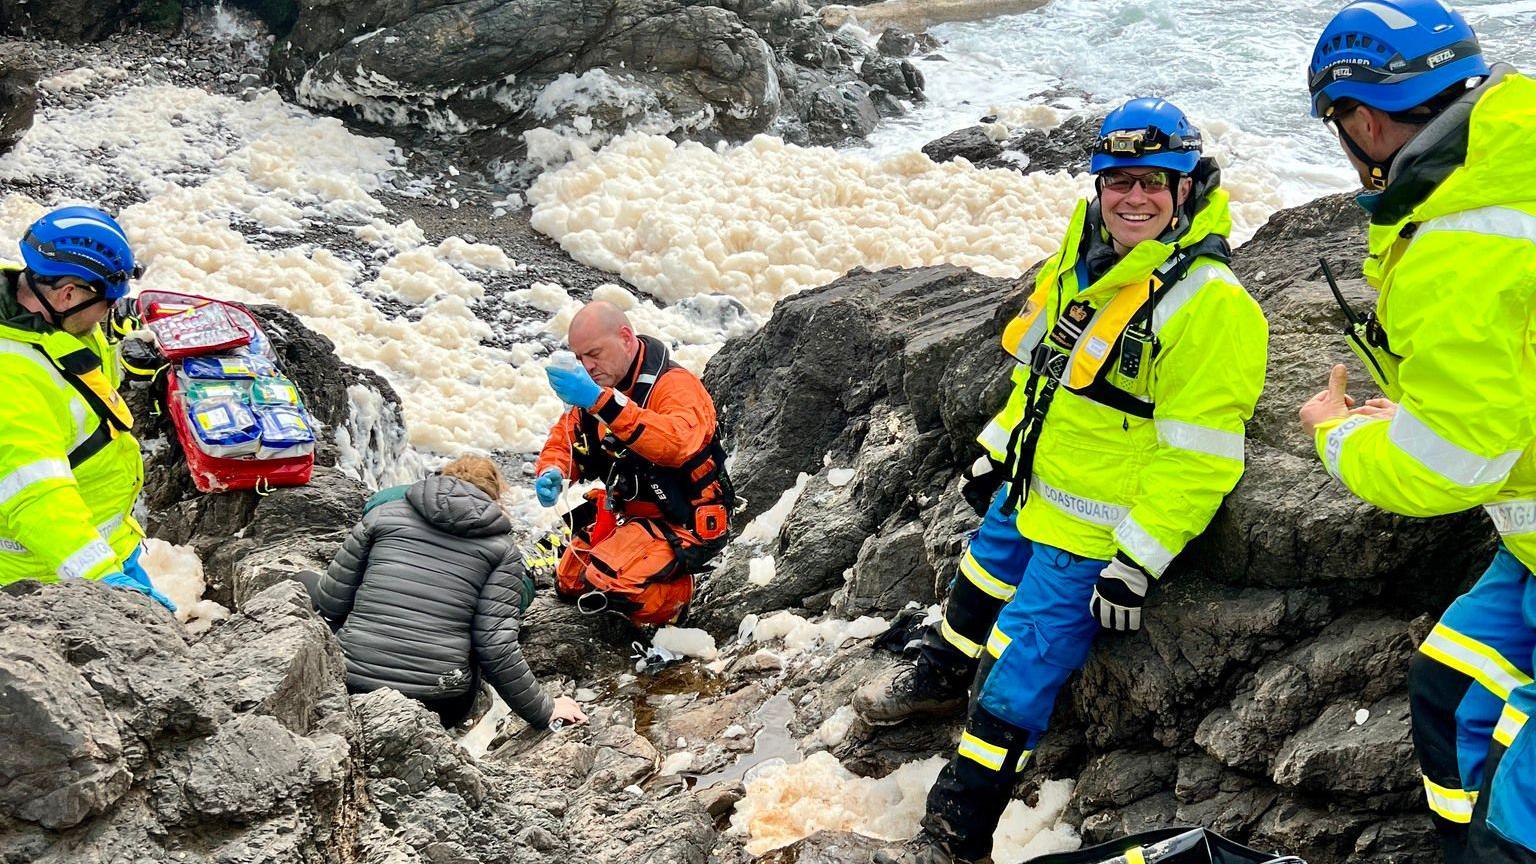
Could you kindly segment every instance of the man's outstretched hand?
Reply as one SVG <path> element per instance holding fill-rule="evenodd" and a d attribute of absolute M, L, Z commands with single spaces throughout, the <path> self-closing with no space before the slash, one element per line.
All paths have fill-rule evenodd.
<path fill-rule="evenodd" d="M 1316 427 L 1326 421 L 1350 416 L 1355 400 L 1347 394 L 1348 374 L 1345 365 L 1339 364 L 1331 368 L 1327 388 L 1313 397 L 1301 406 L 1299 416 L 1304 429 L 1309 437 L 1315 436 Z"/>

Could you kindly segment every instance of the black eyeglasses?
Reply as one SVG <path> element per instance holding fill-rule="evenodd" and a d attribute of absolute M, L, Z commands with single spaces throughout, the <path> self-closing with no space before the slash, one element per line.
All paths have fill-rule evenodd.
<path fill-rule="evenodd" d="M 1153 171 L 1145 174 L 1137 175 L 1116 171 L 1111 171 L 1100 174 L 1097 181 L 1100 191 L 1107 189 L 1120 194 L 1129 194 L 1138 184 L 1149 195 L 1163 192 L 1169 190 L 1173 184 L 1173 176 L 1167 171 Z"/>

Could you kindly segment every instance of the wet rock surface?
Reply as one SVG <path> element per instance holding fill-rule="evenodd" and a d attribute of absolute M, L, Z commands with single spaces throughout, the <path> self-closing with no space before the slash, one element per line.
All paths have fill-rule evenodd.
<path fill-rule="evenodd" d="M 1087 160 L 1103 118 L 1073 116 L 1051 129 L 1027 129 L 1010 132 L 991 126 L 975 126 L 955 131 L 924 145 L 921 150 L 937 163 L 962 157 L 979 168 L 1004 168 L 1026 172 L 1043 171 L 1067 171 L 1079 174 L 1087 169 Z"/>
<path fill-rule="evenodd" d="M 451 137 L 489 160 L 539 155 L 538 146 L 557 140 L 550 134 L 524 141 L 523 132 L 538 128 L 593 143 L 632 129 L 710 139 L 739 140 L 769 130 L 795 141 L 828 144 L 868 135 L 880 118 L 877 102 L 890 113 L 902 110 L 894 100 L 920 98 L 922 78 L 908 61 L 883 56 L 854 39 L 829 32 L 803 0 L 723 0 L 703 4 L 658 0 L 563 4 L 469 0 L 420 6 L 377 1 L 348 4 L 302 0 L 295 25 L 273 54 L 272 74 L 302 102 L 408 135 L 425 129 L 434 138 Z M 869 77 L 862 81 L 855 70 L 872 58 Z M 429 54 L 438 62 L 420 63 Z"/>
<path fill-rule="evenodd" d="M 0 63 L 0 154 L 7 152 L 16 144 L 31 126 L 37 106 L 37 75 L 35 71 L 18 65 Z"/>

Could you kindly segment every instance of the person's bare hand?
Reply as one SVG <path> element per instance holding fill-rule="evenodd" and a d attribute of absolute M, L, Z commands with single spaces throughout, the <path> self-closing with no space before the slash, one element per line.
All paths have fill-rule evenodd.
<path fill-rule="evenodd" d="M 1365 404 L 1350 411 L 1351 416 L 1361 416 L 1375 419 L 1390 420 L 1394 417 L 1398 410 L 1398 405 L 1390 400 L 1378 397 L 1367 400 Z"/>
<path fill-rule="evenodd" d="M 577 701 L 570 697 L 562 696 L 554 699 L 551 717 L 551 722 L 559 720 L 562 725 L 578 725 L 585 724 L 588 718 Z"/>
<path fill-rule="evenodd" d="M 1331 368 L 1327 388 L 1313 397 L 1300 407 L 1299 416 L 1305 431 L 1309 437 L 1315 436 L 1316 427 L 1326 421 L 1349 416 L 1350 410 L 1355 404 L 1354 399 L 1347 394 L 1348 376 L 1346 367 L 1340 364 Z"/>

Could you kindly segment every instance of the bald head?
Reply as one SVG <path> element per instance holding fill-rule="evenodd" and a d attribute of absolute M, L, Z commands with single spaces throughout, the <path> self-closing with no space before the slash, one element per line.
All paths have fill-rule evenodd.
<path fill-rule="evenodd" d="M 568 343 L 571 350 L 581 361 L 595 382 L 604 387 L 615 387 L 625 378 L 639 349 L 639 341 L 627 317 L 620 309 L 605 301 L 594 301 L 585 306 L 573 317 L 568 332 Z"/>

